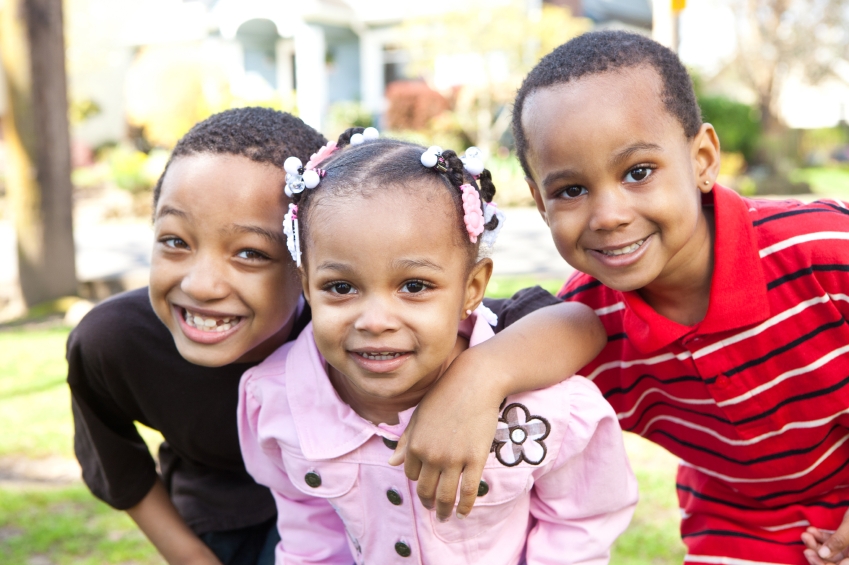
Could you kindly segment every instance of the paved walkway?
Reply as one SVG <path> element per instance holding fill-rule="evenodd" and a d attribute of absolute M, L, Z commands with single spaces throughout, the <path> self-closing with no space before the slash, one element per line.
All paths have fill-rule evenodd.
<path fill-rule="evenodd" d="M 132 288 L 145 285 L 148 275 L 153 235 L 149 222 L 137 221 L 133 222 L 115 222 L 92 225 L 78 225 L 75 230 L 77 277 L 83 283 L 111 283 L 110 288 Z M 515 208 L 506 210 L 508 220 L 501 233 L 493 255 L 495 276 L 527 276 L 538 280 L 565 279 L 571 272 L 571 268 L 561 259 L 553 245 L 548 229 L 534 208 Z M 9 295 L 17 276 L 14 230 L 10 222 L 0 222 L 0 297 Z"/>

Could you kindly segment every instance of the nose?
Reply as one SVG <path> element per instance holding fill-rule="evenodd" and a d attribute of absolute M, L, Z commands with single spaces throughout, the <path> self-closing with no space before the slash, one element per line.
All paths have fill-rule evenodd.
<path fill-rule="evenodd" d="M 183 292 L 194 300 L 199 303 L 216 301 L 226 297 L 230 291 L 230 286 L 226 279 L 227 265 L 222 264 L 214 257 L 208 254 L 197 254 L 188 271 L 183 277 L 180 285 Z"/>
<path fill-rule="evenodd" d="M 598 189 L 591 195 L 591 214 L 589 226 L 593 231 L 613 231 L 631 223 L 634 218 L 633 204 L 629 195 L 618 186 Z"/>
<path fill-rule="evenodd" d="M 390 297 L 384 296 L 374 293 L 365 297 L 360 302 L 361 307 L 354 324 L 355 330 L 373 335 L 379 335 L 398 330 L 400 326 L 393 302 Z"/>

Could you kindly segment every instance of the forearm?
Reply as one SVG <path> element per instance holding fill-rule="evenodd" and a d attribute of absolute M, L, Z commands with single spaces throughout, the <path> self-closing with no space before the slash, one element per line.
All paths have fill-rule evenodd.
<path fill-rule="evenodd" d="M 221 565 L 214 553 L 198 538 L 181 517 L 172 503 L 162 482 L 158 478 L 150 491 L 138 504 L 126 511 L 170 565 Z"/>
<path fill-rule="evenodd" d="M 565 302 L 540 309 L 524 317 L 489 340 L 470 349 L 458 358 L 468 357 L 468 361 L 484 369 L 463 374 L 484 373 L 494 389 L 501 398 L 513 394 L 548 387 L 560 382 L 573 374 L 597 356 L 606 343 L 607 337 L 603 326 L 591 308 L 579 303 Z"/>

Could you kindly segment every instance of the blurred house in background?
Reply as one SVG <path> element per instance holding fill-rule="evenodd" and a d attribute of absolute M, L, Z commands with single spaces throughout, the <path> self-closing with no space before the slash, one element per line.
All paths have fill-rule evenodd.
<path fill-rule="evenodd" d="M 327 130 L 328 111 L 337 102 L 352 101 L 377 124 L 385 110 L 385 90 L 392 81 L 414 78 L 408 66 L 409 56 L 404 48 L 403 21 L 464 8 L 463 4 L 476 5 L 473 0 L 432 0 L 426 3 L 389 0 L 66 0 L 66 14 L 69 84 L 74 138 L 90 148 L 133 137 L 155 145 L 170 146 L 194 123 L 213 112 L 237 105 L 256 103 L 296 111 L 308 124 Z M 651 12 L 648 0 L 553 0 L 549 3 L 569 8 L 575 16 L 585 16 L 601 27 L 620 27 L 650 32 Z M 540 0 L 526 2 L 529 13 L 542 7 Z"/>

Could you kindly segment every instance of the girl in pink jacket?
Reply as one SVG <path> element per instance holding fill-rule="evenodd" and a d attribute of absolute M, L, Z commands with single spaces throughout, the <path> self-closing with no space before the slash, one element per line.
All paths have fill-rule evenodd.
<path fill-rule="evenodd" d="M 287 161 L 287 192 L 293 199 L 284 227 L 290 252 L 299 267 L 313 320 L 296 341 L 286 344 L 243 376 L 240 388 L 239 417 L 240 442 L 248 471 L 275 494 L 281 540 L 276 549 L 277 564 L 472 564 L 607 563 L 612 542 L 627 526 L 637 500 L 637 485 L 627 461 L 616 416 L 591 381 L 576 376 L 547 389 L 510 396 L 503 402 L 474 512 L 460 520 L 441 522 L 420 502 L 403 469 L 386 463 L 419 401 L 458 354 L 492 336 L 493 314 L 480 304 L 493 267 L 491 260 L 480 255 L 489 249 L 505 218 L 491 202 L 495 188 L 475 149 L 460 157 L 455 152 L 382 139 L 371 129 L 349 131 L 314 155 L 304 167 L 295 157 Z M 592 312 L 573 309 L 571 338 L 556 355 L 573 355 L 575 371 L 597 354 L 606 338 Z"/>

